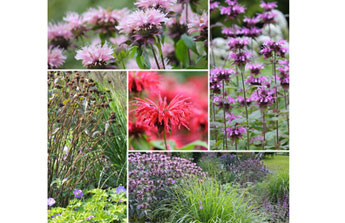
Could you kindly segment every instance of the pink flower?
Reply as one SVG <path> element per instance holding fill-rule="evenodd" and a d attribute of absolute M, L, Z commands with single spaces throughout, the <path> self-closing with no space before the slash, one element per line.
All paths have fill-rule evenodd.
<path fill-rule="evenodd" d="M 188 31 L 189 33 L 198 32 L 207 32 L 208 24 L 208 16 L 206 12 L 203 12 L 202 16 L 195 17 L 195 18 L 191 20 L 191 21 L 188 25 L 189 31 Z"/>
<path fill-rule="evenodd" d="M 85 21 L 83 17 L 81 16 L 79 16 L 79 14 L 75 12 L 68 12 L 66 16 L 62 19 L 67 22 L 69 22 L 68 23 L 70 30 L 77 29 L 83 26 Z"/>
<path fill-rule="evenodd" d="M 143 41 L 144 43 L 148 42 L 153 43 L 154 41 L 154 37 L 160 35 L 162 31 L 162 24 L 167 22 L 168 20 L 165 14 L 160 11 L 155 9 L 150 8 L 144 11 L 140 10 L 134 12 L 128 16 L 123 20 L 121 22 L 117 27 L 120 33 L 125 33 L 131 35 L 135 41 Z"/>
<path fill-rule="evenodd" d="M 190 113 L 190 103 L 188 102 L 189 98 L 184 98 L 180 94 L 174 97 L 168 105 L 167 101 L 167 97 L 162 98 L 160 94 L 158 104 L 147 98 L 145 99 L 136 98 L 136 104 L 137 108 L 135 109 L 137 120 L 151 127 L 157 127 L 159 132 L 163 132 L 163 130 L 167 133 L 179 129 L 183 126 L 188 129 L 188 120 Z"/>
<path fill-rule="evenodd" d="M 260 7 L 264 9 L 266 10 L 264 11 L 270 11 L 276 8 L 277 6 L 277 2 L 267 2 L 267 3 L 263 1 L 260 3 Z"/>
<path fill-rule="evenodd" d="M 53 48 L 54 47 L 49 47 L 48 52 L 48 67 L 49 69 L 56 68 L 60 66 L 65 62 L 66 58 L 67 57 L 63 55 L 63 50 L 57 47 Z"/>
<path fill-rule="evenodd" d="M 151 8 L 158 9 L 162 9 L 166 12 L 172 11 L 173 10 L 173 6 L 175 5 L 177 1 L 175 0 L 137 0 L 136 4 L 135 2 L 134 4 L 139 8 L 144 9 Z"/>
<path fill-rule="evenodd" d="M 174 44 L 166 43 L 162 46 L 162 50 L 163 56 L 164 56 L 166 57 L 172 53 L 176 54 L 175 53 L 175 49 L 173 45 Z"/>
<path fill-rule="evenodd" d="M 64 49 L 66 49 L 69 45 L 69 40 L 74 37 L 73 34 L 69 28 L 69 24 L 64 23 L 60 23 L 56 24 L 50 23 L 48 26 L 48 40 L 49 40 L 51 45 L 56 46 L 58 46 Z"/>
<path fill-rule="evenodd" d="M 77 51 L 77 55 L 74 57 L 78 60 L 82 60 L 83 65 L 88 68 L 105 68 L 106 63 L 112 59 L 114 58 L 112 54 L 113 54 L 113 50 L 111 47 L 110 48 L 106 42 L 102 47 L 101 44 L 95 44 L 88 47 L 86 46 L 82 48 L 83 49 Z"/>
<path fill-rule="evenodd" d="M 128 72 L 128 86 L 129 92 L 140 92 L 144 90 L 156 90 L 158 87 L 159 81 L 159 77 L 157 73 L 156 72 L 148 71 L 139 71 L 137 72 Z"/>

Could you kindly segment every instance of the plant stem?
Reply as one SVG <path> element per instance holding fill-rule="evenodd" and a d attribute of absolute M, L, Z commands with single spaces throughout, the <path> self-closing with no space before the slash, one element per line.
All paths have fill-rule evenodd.
<path fill-rule="evenodd" d="M 167 69 L 165 67 L 164 57 L 163 57 L 163 54 L 161 48 L 160 49 L 159 52 L 160 52 L 160 57 L 161 57 L 162 65 L 163 66 L 163 69 Z M 162 44 L 159 42 L 160 46 L 162 46 Z M 160 41 L 160 40 L 159 40 Z"/>
<path fill-rule="evenodd" d="M 225 142 L 225 149 L 228 149 L 227 142 L 226 127 L 226 122 L 225 107 L 225 80 L 222 80 L 222 84 L 223 96 L 223 111 L 224 127 L 224 133 L 223 148 L 224 151 L 224 140 Z"/>
<path fill-rule="evenodd" d="M 168 150 L 168 148 L 166 138 L 166 133 L 164 128 L 163 132 L 164 142 L 166 150 Z"/>
<path fill-rule="evenodd" d="M 185 3 L 186 15 L 185 13 L 186 17 L 186 25 L 188 25 L 188 3 Z M 191 60 L 190 51 L 191 50 L 187 49 L 188 55 L 189 65 L 191 65 Z"/>
<path fill-rule="evenodd" d="M 284 95 L 285 109 L 288 110 L 287 97 L 285 89 L 284 91 Z M 289 136 L 289 114 L 287 114 L 287 120 L 288 134 Z"/>
<path fill-rule="evenodd" d="M 243 68 L 239 70 L 241 70 L 240 74 L 241 72 L 242 83 L 244 99 L 245 110 L 246 112 L 247 128 L 247 146 L 248 150 L 250 149 L 250 145 L 249 130 L 249 120 L 248 115 L 247 100 L 245 87 L 244 80 L 244 66 Z"/>
<path fill-rule="evenodd" d="M 158 69 L 161 69 L 158 62 L 154 48 L 152 44 L 151 43 L 151 47 L 154 58 Z"/>
<path fill-rule="evenodd" d="M 279 115 L 278 113 L 279 107 L 278 90 L 277 86 L 276 69 L 276 61 L 275 52 L 273 55 L 273 72 L 275 83 L 275 89 L 276 105 L 276 119 L 277 117 L 276 124 L 276 149 L 279 149 L 279 126 L 278 119 Z"/>
<path fill-rule="evenodd" d="M 263 108 L 262 110 L 262 114 L 263 128 L 262 135 L 263 133 L 263 143 L 262 141 L 263 150 L 265 150 L 266 138 L 265 139 L 266 128 L 265 113 Z"/>
<path fill-rule="evenodd" d="M 235 140 L 235 150 L 238 150 L 237 146 L 238 147 L 236 138 Z"/>
<path fill-rule="evenodd" d="M 215 122 L 216 121 L 215 116 L 215 111 L 216 113 L 215 108 L 215 106 L 213 101 L 212 100 L 212 104 L 213 116 L 213 121 Z M 214 130 L 216 142 L 218 141 L 217 138 L 217 130 L 215 127 L 215 132 Z"/>

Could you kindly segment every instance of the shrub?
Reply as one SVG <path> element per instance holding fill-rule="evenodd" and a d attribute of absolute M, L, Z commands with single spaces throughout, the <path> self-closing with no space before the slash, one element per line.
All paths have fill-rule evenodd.
<path fill-rule="evenodd" d="M 223 183 L 221 184 L 233 182 L 234 180 L 235 175 L 231 172 L 227 171 L 223 163 L 215 156 L 204 156 L 198 163 L 198 164 L 203 170 L 203 171 L 207 172 L 207 176 L 208 176 L 215 179 L 221 183 Z"/>
<path fill-rule="evenodd" d="M 205 174 L 197 165 L 189 160 L 177 157 L 170 157 L 166 155 L 158 153 L 131 153 L 128 155 L 129 169 L 129 190 L 130 212 L 130 218 L 135 222 L 148 220 L 152 222 L 152 210 L 158 208 L 159 202 L 165 199 L 172 199 L 170 191 L 173 187 L 181 182 L 185 179 L 195 176 L 202 178 Z"/>
<path fill-rule="evenodd" d="M 116 189 L 106 190 L 98 189 L 95 189 L 85 192 L 84 197 L 71 200 L 66 208 L 59 207 L 53 208 L 48 210 L 48 222 L 53 223 L 78 222 L 93 222 L 106 223 L 110 222 L 117 223 L 127 222 L 126 205 L 127 200 L 125 192 Z"/>
<path fill-rule="evenodd" d="M 174 199 L 157 209 L 156 213 L 160 215 L 165 212 L 169 213 L 169 222 L 174 222 L 178 223 L 187 222 L 201 222 L 216 223 L 227 222 L 246 223 L 261 222 L 259 217 L 255 215 L 254 209 L 246 202 L 237 189 L 231 186 L 223 187 L 216 181 L 212 179 L 207 179 L 203 181 L 194 178 L 183 184 L 177 185 L 173 191 L 175 199 Z"/>

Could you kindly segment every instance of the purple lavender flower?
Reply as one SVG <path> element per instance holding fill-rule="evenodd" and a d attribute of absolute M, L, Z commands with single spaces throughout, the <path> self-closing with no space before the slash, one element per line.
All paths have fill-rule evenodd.
<path fill-rule="evenodd" d="M 55 199 L 51 198 L 48 198 L 48 205 L 49 207 L 53 206 L 56 202 Z"/>
<path fill-rule="evenodd" d="M 83 197 L 83 193 L 82 190 L 78 189 L 75 189 L 73 192 L 73 193 L 75 196 L 75 198 L 79 198 Z"/>
<path fill-rule="evenodd" d="M 121 193 L 125 193 L 126 192 L 126 188 L 122 186 L 120 186 L 116 188 L 116 192 L 117 194 Z"/>

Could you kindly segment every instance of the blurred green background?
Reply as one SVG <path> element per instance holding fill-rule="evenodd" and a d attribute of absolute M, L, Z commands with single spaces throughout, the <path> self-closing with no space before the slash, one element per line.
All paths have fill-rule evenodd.
<path fill-rule="evenodd" d="M 135 0 L 48 0 L 48 21 L 61 21 L 68 11 L 74 11 L 80 13 L 82 13 L 86 11 L 90 8 L 96 8 L 100 6 L 106 9 L 108 8 L 113 9 L 121 9 L 126 7 L 129 8 L 133 8 Z"/>

